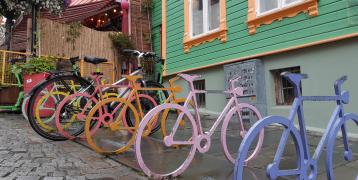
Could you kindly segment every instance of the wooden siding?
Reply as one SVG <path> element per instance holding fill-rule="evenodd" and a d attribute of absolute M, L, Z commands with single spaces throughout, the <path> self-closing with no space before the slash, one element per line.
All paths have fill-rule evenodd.
<path fill-rule="evenodd" d="M 162 22 L 162 1 L 156 0 L 153 1 L 152 18 L 152 37 L 153 49 L 156 53 L 157 54 L 161 54 L 161 35 L 160 31 Z"/>
<path fill-rule="evenodd" d="M 167 74 L 171 74 L 182 71 L 208 66 L 222 62 L 265 53 L 316 42 L 358 32 L 358 23 L 351 23 L 351 19 L 357 19 L 357 14 L 349 13 L 349 0 L 324 0 L 319 1 L 319 16 L 311 18 L 306 13 L 301 13 L 294 17 L 290 18 L 285 18 L 280 21 L 276 21 L 269 25 L 263 25 L 257 29 L 257 33 L 253 35 L 249 35 L 246 24 L 247 16 L 247 0 L 227 0 L 227 13 L 228 39 L 226 43 L 216 40 L 191 48 L 189 53 L 185 54 L 183 48 L 184 19 L 183 14 L 183 1 L 171 0 L 167 0 Z M 161 13 L 158 12 L 153 13 L 153 24 L 158 23 L 161 18 Z M 161 1 L 155 0 L 155 8 L 161 8 Z M 155 50 L 160 49 L 159 43 L 155 43 Z M 155 33 L 159 33 L 153 29 Z"/>

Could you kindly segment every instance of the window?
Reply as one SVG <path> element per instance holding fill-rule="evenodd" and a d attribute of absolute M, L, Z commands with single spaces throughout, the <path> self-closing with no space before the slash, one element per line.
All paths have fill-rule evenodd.
<path fill-rule="evenodd" d="M 295 16 L 301 12 L 307 12 L 311 16 L 318 16 L 318 0 L 248 0 L 248 19 L 247 21 L 249 33 L 252 34 L 256 33 L 257 28 L 264 24 L 270 24 L 276 20 L 280 20 L 285 17 L 291 17 Z"/>
<path fill-rule="evenodd" d="M 196 46 L 205 42 L 214 40 L 215 39 L 219 39 L 223 42 L 226 42 L 226 7 L 225 0 L 184 0 L 184 16 L 185 20 L 184 35 L 184 50 L 187 54 L 192 46 Z"/>
<path fill-rule="evenodd" d="M 271 71 L 273 75 L 275 84 L 275 88 L 276 102 L 277 105 L 291 105 L 293 102 L 295 97 L 294 94 L 294 90 L 292 84 L 287 80 L 281 76 L 281 73 L 284 72 L 300 73 L 300 67 L 294 67 L 290 68 L 286 68 L 282 69 L 274 70 Z"/>
<path fill-rule="evenodd" d="M 219 0 L 190 0 L 190 5 L 191 33 L 191 37 L 193 37 L 210 32 L 219 28 L 220 12 Z"/>
<path fill-rule="evenodd" d="M 262 15 L 276 10 L 280 10 L 281 9 L 297 3 L 300 2 L 304 1 L 302 0 L 258 0 L 257 10 L 257 14 L 260 15 Z"/>
<path fill-rule="evenodd" d="M 206 103 L 206 94 L 204 93 L 198 93 L 200 94 L 196 94 L 196 97 L 198 104 L 199 107 L 205 107 Z M 194 86 L 194 89 L 199 90 L 205 90 L 205 80 L 197 80 L 193 82 Z"/>

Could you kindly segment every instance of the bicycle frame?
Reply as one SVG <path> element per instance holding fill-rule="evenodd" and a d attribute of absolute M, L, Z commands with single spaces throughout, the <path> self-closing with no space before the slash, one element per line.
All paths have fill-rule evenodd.
<path fill-rule="evenodd" d="M 142 77 L 138 76 L 125 76 L 129 81 L 130 82 L 130 86 L 126 86 L 129 90 L 130 88 L 130 93 L 126 99 L 128 101 L 129 101 L 133 98 L 135 98 L 135 99 L 137 106 L 136 108 L 139 110 L 139 117 L 142 118 L 143 118 L 145 114 L 143 113 L 142 108 L 140 104 L 141 104 L 139 97 L 140 97 L 138 91 L 154 91 L 167 90 L 171 92 L 169 96 L 165 101 L 165 103 L 170 102 L 171 99 L 174 103 L 177 103 L 178 101 L 175 94 L 176 93 L 181 91 L 181 88 L 178 86 L 174 86 L 174 81 L 175 81 L 179 78 L 175 77 L 169 80 L 170 87 L 168 88 L 152 88 L 142 87 L 136 83 L 136 80 Z M 119 123 L 121 122 L 115 122 L 117 123 L 112 123 L 114 124 L 110 127 L 114 130 L 117 128 L 119 128 Z M 148 129 L 152 129 L 151 125 L 150 127 L 149 125 Z M 124 108 L 127 108 L 127 106 L 124 106 Z M 113 86 L 116 87 L 118 86 Z"/>
<path fill-rule="evenodd" d="M 203 128 L 202 128 L 198 105 L 197 100 L 195 95 L 199 93 L 207 93 L 207 91 L 201 90 L 195 90 L 193 84 L 189 84 L 190 88 L 189 94 L 188 95 L 184 104 L 184 108 L 188 109 L 188 106 L 192 100 L 194 103 L 194 111 L 196 116 L 195 121 L 196 124 L 198 129 L 198 135 L 207 136 L 205 137 L 210 138 L 214 133 L 216 129 L 219 125 L 224 119 L 231 108 L 239 106 L 239 104 L 238 97 L 242 97 L 243 95 L 243 90 L 240 86 L 235 88 L 235 84 L 238 80 L 240 78 L 236 78 L 236 79 L 230 81 L 231 86 L 229 90 L 224 92 L 232 95 L 230 99 L 227 103 L 222 112 L 217 119 L 208 132 L 203 132 Z M 180 122 L 184 115 L 183 111 L 182 113 L 180 113 L 178 117 L 170 135 L 169 134 L 172 140 L 179 126 Z M 239 118 L 241 122 L 240 123 L 241 128 L 244 132 L 245 131 L 243 125 L 242 120 L 243 119 Z M 176 141 L 172 141 L 168 143 L 171 145 L 170 146 L 177 143 L 174 142 Z M 178 142 L 179 144 L 183 144 L 183 142 Z M 238 113 L 238 116 L 240 116 L 240 113 Z M 199 150 L 200 152 L 200 147 Z"/>
<path fill-rule="evenodd" d="M 0 110 L 11 111 L 16 111 L 20 110 L 21 106 L 21 103 L 24 96 L 22 81 L 22 76 L 19 74 L 15 74 L 15 75 L 17 82 L 16 86 L 14 86 L 20 88 L 20 92 L 19 93 L 16 101 L 14 105 L 0 105 Z"/>
<path fill-rule="evenodd" d="M 274 174 L 276 178 L 276 176 L 280 176 L 299 175 L 303 169 L 305 172 L 307 168 L 312 168 L 313 173 L 317 173 L 317 162 L 321 155 L 331 131 L 332 128 L 338 118 L 342 118 L 344 114 L 344 109 L 343 104 L 347 104 L 349 100 L 349 95 L 348 91 L 341 92 L 341 86 L 347 78 L 346 75 L 342 77 L 335 82 L 335 96 L 302 96 L 300 89 L 300 82 L 302 78 L 306 78 L 306 75 L 298 74 L 287 74 L 286 77 L 291 83 L 294 87 L 295 100 L 294 100 L 289 116 L 290 125 L 284 130 L 279 143 L 278 149 L 276 152 L 273 163 L 268 167 L 268 174 Z M 303 102 L 305 101 L 336 101 L 337 105 L 335 109 L 332 114 L 326 129 L 312 157 L 310 154 L 304 117 Z M 298 119 L 300 139 L 297 140 L 301 141 L 303 146 L 303 157 L 298 157 L 299 158 L 304 158 L 305 162 L 304 167 L 298 167 L 302 170 L 279 170 L 278 167 L 282 158 L 282 155 L 286 145 L 288 137 L 290 132 L 295 131 L 294 121 L 297 114 Z M 345 147 L 349 146 L 348 145 L 347 134 L 345 125 L 342 126 L 343 139 Z M 302 155 L 298 153 L 298 156 Z"/>

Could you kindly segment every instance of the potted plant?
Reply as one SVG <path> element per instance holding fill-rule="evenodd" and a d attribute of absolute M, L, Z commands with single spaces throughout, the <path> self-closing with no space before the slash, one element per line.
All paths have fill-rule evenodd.
<path fill-rule="evenodd" d="M 22 63 L 16 63 L 16 64 L 12 66 L 12 72 L 15 73 L 19 74 L 23 74 L 23 89 L 25 94 L 29 93 L 35 86 L 45 80 L 49 75 L 49 71 L 54 70 L 57 59 L 58 58 L 52 57 L 32 57 L 29 61 Z M 54 113 L 48 110 L 40 110 L 40 116 L 45 117 L 50 116 Z M 55 102 L 51 99 L 47 101 L 46 101 L 44 105 L 44 106 L 49 107 L 53 107 L 55 106 Z M 49 91 L 52 87 L 48 87 Z M 35 100 L 38 101 L 39 99 Z"/>
<path fill-rule="evenodd" d="M 130 36 L 127 35 L 121 32 L 114 32 L 109 34 L 109 38 L 110 38 L 112 42 L 114 47 L 116 48 L 120 51 L 124 49 L 133 49 L 133 45 L 131 41 Z"/>
<path fill-rule="evenodd" d="M 122 52 L 123 49 L 133 49 L 134 47 L 134 46 L 129 36 L 121 32 L 114 32 L 109 34 L 109 38 L 110 38 L 114 47 L 117 51 L 119 55 L 119 57 L 118 57 L 121 62 L 122 74 L 129 74 L 130 70 L 131 69 L 137 65 L 135 62 L 135 60 L 130 60 L 130 57 L 123 53 Z"/>
<path fill-rule="evenodd" d="M 23 74 L 24 92 L 27 93 L 35 86 L 42 81 L 48 76 L 48 72 L 55 69 L 55 65 L 57 58 L 48 56 L 50 57 L 34 57 L 32 58 L 28 61 L 24 63 L 18 63 L 12 66 L 12 72 L 15 73 L 19 74 L 19 73 Z"/>

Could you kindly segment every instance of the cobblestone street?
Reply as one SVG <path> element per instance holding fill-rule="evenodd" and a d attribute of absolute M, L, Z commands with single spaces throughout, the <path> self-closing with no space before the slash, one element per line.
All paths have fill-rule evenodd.
<path fill-rule="evenodd" d="M 58 142 L 49 141 L 37 135 L 31 128 L 28 122 L 23 119 L 21 115 L 13 114 L 7 114 L 1 113 L 0 116 L 0 177 L 1 180 L 13 179 L 34 180 L 40 179 L 47 180 L 66 180 L 99 179 L 119 179 L 124 180 L 147 179 L 129 168 L 96 153 L 76 143 L 70 141 Z"/>

